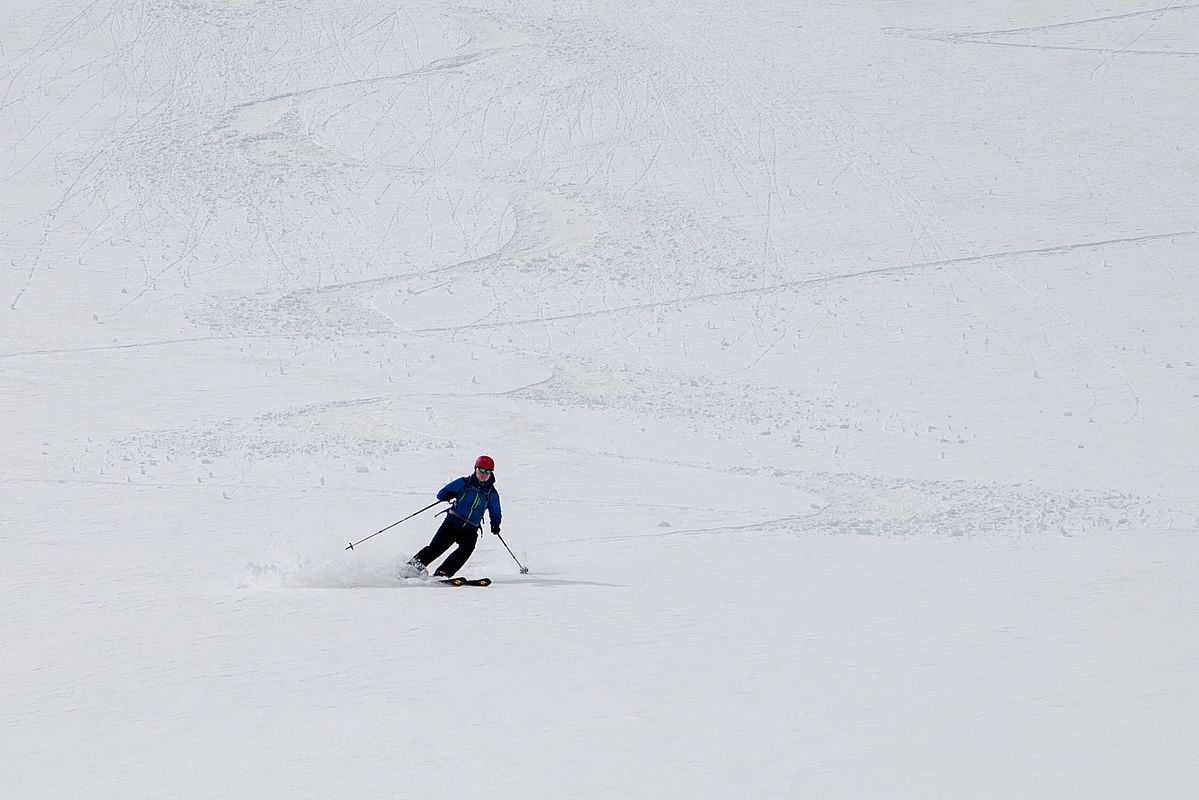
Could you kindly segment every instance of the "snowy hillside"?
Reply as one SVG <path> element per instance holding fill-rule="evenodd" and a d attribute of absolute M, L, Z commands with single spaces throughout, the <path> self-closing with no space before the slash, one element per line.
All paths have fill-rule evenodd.
<path fill-rule="evenodd" d="M 421 798 L 462 791 L 497 798 L 1194 798 L 1199 792 L 1199 460 L 1199 111 L 1199 4 L 1010 0 L 981 4 L 492 0 L 312 3 L 301 0 L 12 0 L 0 10 L 0 422 L 7 451 L 0 480 L 0 627 L 6 643 L 0 709 L 5 795 L 23 798 Z M 430 510 L 347 552 L 344 548 L 428 504 L 482 452 L 495 456 L 506 543 L 486 533 L 464 573 L 494 579 L 485 590 L 398 581 L 395 571 L 437 528 Z"/>

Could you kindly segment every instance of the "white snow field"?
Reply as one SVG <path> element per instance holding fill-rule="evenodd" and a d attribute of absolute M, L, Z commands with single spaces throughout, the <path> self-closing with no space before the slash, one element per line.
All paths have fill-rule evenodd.
<path fill-rule="evenodd" d="M 1178 798 L 1199 795 L 1199 3 L 1119 0 L 629 2 L 625 0 L 7 0 L 0 9 L 0 634 L 0 795 L 24 800 L 436 798 Z M 344 548 L 424 506 L 482 452 L 495 456 L 505 539 L 528 572 L 486 531 L 464 574 L 493 578 L 491 588 L 451 588 L 395 579 L 396 568 L 428 540 L 439 521 L 430 510 L 349 551 Z"/>

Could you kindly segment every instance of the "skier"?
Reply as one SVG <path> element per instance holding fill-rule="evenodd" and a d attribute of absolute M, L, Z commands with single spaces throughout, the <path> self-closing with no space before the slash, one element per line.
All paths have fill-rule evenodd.
<path fill-rule="evenodd" d="M 489 455 L 480 455 L 475 462 L 473 475 L 458 478 L 450 482 L 436 494 L 440 501 L 453 501 L 443 522 L 428 545 L 420 550 L 400 571 L 401 577 L 421 577 L 427 575 L 427 567 L 456 543 L 457 547 L 434 573 L 435 577 L 448 578 L 454 576 L 468 560 L 476 546 L 484 512 L 488 513 L 492 534 L 499 534 L 502 515 L 499 494 L 495 487 L 494 461 Z"/>

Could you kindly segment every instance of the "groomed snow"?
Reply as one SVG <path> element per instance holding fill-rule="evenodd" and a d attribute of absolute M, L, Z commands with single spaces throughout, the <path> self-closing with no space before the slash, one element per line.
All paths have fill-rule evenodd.
<path fill-rule="evenodd" d="M 425 798 L 463 793 L 494 798 L 1178 798 L 1199 795 L 1199 323 L 1199 111 L 1199 4 L 1012 0 L 982 4 L 466 0 L 458 3 L 10 0 L 0 12 L 0 540 L 0 734 L 4 796 L 32 800 Z M 486 532 L 465 573 L 494 579 L 487 589 L 432 586 L 393 577 L 438 524 L 431 510 L 349 551 L 344 548 L 421 507 L 484 452 L 496 457 L 505 539 L 529 574 Z"/>

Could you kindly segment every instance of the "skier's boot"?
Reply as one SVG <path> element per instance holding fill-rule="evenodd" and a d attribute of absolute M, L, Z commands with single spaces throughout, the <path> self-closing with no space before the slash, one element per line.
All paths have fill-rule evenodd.
<path fill-rule="evenodd" d="M 399 578 L 424 578 L 428 576 L 427 568 L 422 562 L 414 558 L 399 568 L 398 572 Z"/>

